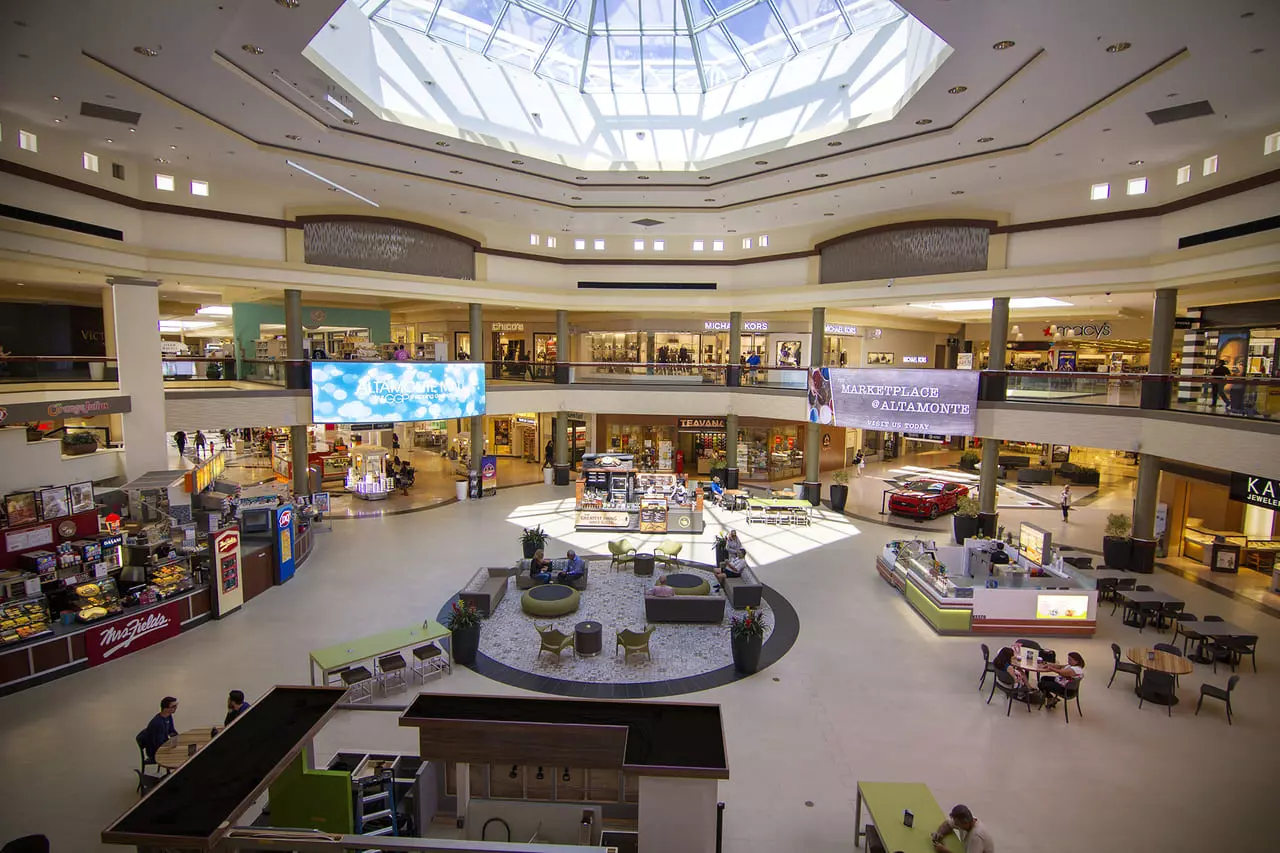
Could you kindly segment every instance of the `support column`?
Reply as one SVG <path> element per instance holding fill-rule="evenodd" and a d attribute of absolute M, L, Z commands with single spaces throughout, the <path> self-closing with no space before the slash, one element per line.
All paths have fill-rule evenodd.
<path fill-rule="evenodd" d="M 481 466 L 484 453 L 484 418 L 482 414 L 470 417 L 470 457 L 468 465 L 470 485 L 470 496 L 474 499 L 481 497 L 483 492 L 481 476 Z M 483 312 L 481 303 L 469 303 L 469 330 L 471 345 L 470 357 L 472 361 L 483 362 L 485 355 L 483 321 Z"/>
<path fill-rule="evenodd" d="M 1201 309 L 1195 308 L 1186 312 L 1192 318 L 1192 328 L 1184 333 L 1180 374 L 1184 376 L 1200 376 L 1208 372 L 1205 356 L 1205 334 L 1200 325 Z M 1201 381 L 1179 382 L 1177 399 L 1180 404 L 1189 404 L 1197 401 L 1203 385 Z"/>
<path fill-rule="evenodd" d="M 287 364 L 285 372 L 287 389 L 309 387 L 309 374 L 304 361 L 301 291 L 289 288 L 285 293 L 285 327 Z M 308 471 L 308 438 L 306 425 L 292 425 L 290 429 L 291 481 L 292 491 L 298 495 L 307 495 L 311 493 Z"/>
<path fill-rule="evenodd" d="M 158 282 L 122 277 L 108 278 L 111 289 L 117 362 L 120 393 L 130 398 L 131 411 L 122 417 L 126 479 L 132 480 L 150 471 L 163 471 L 169 468 L 167 455 L 165 394 L 161 360 L 161 342 L 159 330 Z"/>
<path fill-rule="evenodd" d="M 818 506 L 821 499 L 820 466 L 821 456 L 821 426 L 815 422 L 809 422 L 807 426 L 805 449 L 805 468 L 806 476 L 803 485 L 805 498 L 814 506 Z M 825 309 L 821 307 L 812 308 L 809 369 L 817 369 L 821 367 L 824 340 L 825 316 Z"/>
<path fill-rule="evenodd" d="M 568 314 L 567 310 L 559 309 L 556 313 L 556 353 L 555 384 L 569 384 L 571 380 L 568 362 L 571 362 Z"/>
<path fill-rule="evenodd" d="M 554 450 L 554 484 L 558 486 L 567 486 L 570 482 L 570 463 L 568 438 L 569 422 L 567 411 L 557 411 L 553 422 Z"/>
<path fill-rule="evenodd" d="M 1163 458 L 1144 453 L 1139 456 L 1138 474 L 1135 489 L 1132 537 L 1132 557 L 1129 569 L 1136 572 L 1153 573 L 1157 543 L 1155 524 L 1159 489 L 1160 471 Z"/>
<path fill-rule="evenodd" d="M 979 399 L 1001 401 L 1005 399 L 1006 379 L 1004 372 L 1006 365 L 1006 351 L 1009 323 L 1009 297 L 995 297 L 992 307 L 988 372 L 982 373 Z M 999 439 L 984 437 L 983 442 L 979 489 L 979 524 L 984 535 L 993 537 L 997 530 L 997 518 Z"/>
<path fill-rule="evenodd" d="M 1173 336 L 1176 312 L 1177 291 L 1174 287 L 1156 290 L 1152 322 L 1151 347 L 1148 373 L 1150 377 L 1142 381 L 1140 407 L 1144 409 L 1168 410 L 1171 387 L 1170 373 Z"/>
<path fill-rule="evenodd" d="M 114 359 L 117 355 L 114 306 L 114 288 L 108 288 L 102 291 L 102 298 L 104 337 L 104 352 L 107 357 Z M 123 432 L 123 415 L 113 413 L 109 418 L 109 429 L 108 440 L 113 445 L 118 445 L 122 442 Z M 103 365 L 102 379 L 118 381 L 118 371 L 116 363 L 108 362 Z"/>
<path fill-rule="evenodd" d="M 739 419 L 736 413 L 731 412 L 726 414 L 726 471 L 724 489 L 735 489 L 739 488 L 738 441 Z"/>
<path fill-rule="evenodd" d="M 729 346 L 728 359 L 728 369 L 726 375 L 726 385 L 730 387 L 738 387 L 741 383 L 741 348 L 742 312 L 733 310 L 730 314 Z M 731 459 L 731 463 L 735 460 Z"/>

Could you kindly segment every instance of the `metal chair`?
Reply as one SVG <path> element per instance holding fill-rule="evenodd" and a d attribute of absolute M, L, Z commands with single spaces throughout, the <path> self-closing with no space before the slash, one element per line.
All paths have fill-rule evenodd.
<path fill-rule="evenodd" d="M 1121 655 L 1121 647 L 1117 644 L 1112 642 L 1111 647 L 1115 661 L 1113 672 L 1111 678 L 1108 683 L 1107 687 L 1110 688 L 1117 673 L 1122 672 L 1131 673 L 1135 675 L 1135 686 L 1137 686 L 1141 675 L 1142 669 L 1140 665 L 1130 662 L 1122 660 Z"/>
<path fill-rule="evenodd" d="M 554 654 L 558 659 L 564 650 L 574 650 L 574 636 L 565 634 L 552 626 L 540 627 L 535 624 L 535 629 L 540 637 L 540 647 L 536 656 L 540 658 L 541 653 L 546 652 Z"/>
<path fill-rule="evenodd" d="M 1216 615 L 1209 614 L 1211 615 L 1206 615 L 1203 619 L 1203 621 L 1208 622 L 1222 622 L 1226 620 L 1223 617 Z"/>
<path fill-rule="evenodd" d="M 1114 615 L 1121 602 L 1118 592 L 1131 591 L 1135 591 L 1136 579 L 1132 578 L 1124 578 L 1117 580 L 1112 596 L 1113 606 L 1112 615 Z"/>
<path fill-rule="evenodd" d="M 988 674 L 996 672 L 996 668 L 990 659 L 990 654 L 988 645 L 984 643 L 980 644 L 984 662 L 984 666 L 978 687 L 978 691 L 982 689 Z"/>
<path fill-rule="evenodd" d="M 391 654 L 378 657 L 375 664 L 377 672 L 377 681 L 382 690 L 383 695 L 386 696 L 392 683 L 398 683 L 401 688 L 407 688 L 407 682 L 406 678 L 407 664 L 401 652 Z"/>
<path fill-rule="evenodd" d="M 1240 677 L 1233 674 L 1229 679 L 1225 690 L 1207 683 L 1202 684 L 1195 714 L 1199 714 L 1203 700 L 1207 696 L 1224 701 L 1228 723 L 1232 725 L 1232 717 L 1231 694 L 1238 682 Z"/>
<path fill-rule="evenodd" d="M 1163 630 L 1166 619 L 1171 624 L 1176 620 L 1177 616 L 1184 608 L 1186 604 L 1179 602 L 1169 602 L 1161 605 L 1155 614 L 1155 618 L 1157 630 Z"/>
<path fill-rule="evenodd" d="M 678 568 L 679 563 L 678 556 L 683 547 L 682 543 L 676 542 L 672 540 L 666 540 L 654 549 L 655 560 L 659 561 L 668 566 L 674 565 Z"/>
<path fill-rule="evenodd" d="M 1175 680 L 1173 676 L 1167 673 L 1145 670 L 1141 679 L 1140 702 L 1140 710 L 1146 697 L 1146 693 L 1150 692 L 1166 700 L 1167 716 L 1171 716 L 1171 712 L 1175 690 Z"/>
<path fill-rule="evenodd" d="M 447 657 L 442 649 L 434 643 L 430 643 L 412 650 L 413 659 L 412 674 L 416 674 L 424 685 L 427 675 L 438 672 L 442 673 L 446 670 L 452 670 Z"/>
<path fill-rule="evenodd" d="M 154 758 L 148 759 L 144 739 L 146 732 L 145 728 L 134 737 L 139 750 L 140 760 L 140 766 L 135 772 L 138 776 L 138 783 L 137 792 L 141 795 L 160 781 L 160 777 L 148 775 L 145 770 L 149 764 L 155 766 L 158 774 L 160 769 Z"/>
<path fill-rule="evenodd" d="M 348 688 L 344 698 L 353 703 L 363 700 L 372 701 L 374 681 L 373 676 L 365 666 L 358 666 L 345 669 L 341 674 L 342 684 Z"/>
<path fill-rule="evenodd" d="M 626 538 L 619 540 L 609 541 L 607 545 L 611 555 L 610 569 L 615 569 L 619 564 L 629 560 L 634 561 L 637 548 Z"/>
<path fill-rule="evenodd" d="M 987 704 L 989 704 L 997 688 L 1008 697 L 1006 716 L 1010 715 L 1013 702 L 1018 701 L 1025 704 L 1029 714 L 1031 710 L 1031 692 L 1029 687 L 1019 697 L 1017 684 L 1012 677 L 1005 671 L 995 670 L 992 690 L 988 697 Z"/>
<path fill-rule="evenodd" d="M 616 632 L 615 651 L 616 657 L 618 647 L 622 647 L 624 651 L 624 661 L 633 653 L 643 653 L 651 661 L 650 639 L 655 627 L 650 624 L 642 633 L 626 629 Z"/>
<path fill-rule="evenodd" d="M 1224 652 L 1225 662 L 1230 664 L 1234 673 L 1237 664 L 1242 664 L 1242 658 L 1246 655 L 1250 656 L 1253 662 L 1253 671 L 1257 673 L 1256 662 L 1256 646 L 1259 638 L 1255 635 L 1226 638 L 1221 641 L 1211 644 L 1212 648 Z M 1218 661 L 1218 655 L 1212 652 L 1215 675 Z"/>
<path fill-rule="evenodd" d="M 1061 703 L 1064 709 L 1064 716 L 1068 725 L 1069 723 L 1069 713 L 1068 708 L 1070 700 L 1074 699 L 1076 703 L 1078 716 L 1082 718 L 1083 714 L 1080 706 L 1079 697 L 1080 685 L 1081 679 L 1073 679 L 1064 687 L 1061 699 Z"/>
<path fill-rule="evenodd" d="M 1195 622 L 1199 621 L 1198 617 L 1194 614 L 1180 611 L 1174 615 L 1173 628 L 1174 626 L 1174 635 L 1171 641 L 1175 642 L 1180 633 L 1183 637 L 1183 654 L 1185 655 L 1191 638 L 1185 628 L 1185 623 Z"/>

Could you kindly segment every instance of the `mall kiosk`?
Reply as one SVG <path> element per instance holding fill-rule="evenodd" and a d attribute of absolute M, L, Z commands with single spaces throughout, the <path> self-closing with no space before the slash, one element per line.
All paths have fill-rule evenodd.
<path fill-rule="evenodd" d="M 678 474 L 641 472 L 636 468 L 632 454 L 587 454 L 582 458 L 581 473 L 576 485 L 576 530 L 630 531 L 655 533 L 672 532 L 701 533 L 704 529 L 702 490 L 691 487 L 686 478 Z"/>

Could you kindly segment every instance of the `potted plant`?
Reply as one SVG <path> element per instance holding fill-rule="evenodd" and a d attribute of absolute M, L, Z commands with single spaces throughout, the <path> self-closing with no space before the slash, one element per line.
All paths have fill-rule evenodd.
<path fill-rule="evenodd" d="M 1132 542 L 1129 536 L 1132 526 L 1132 521 L 1128 515 L 1121 513 L 1108 513 L 1103 542 L 1103 561 L 1106 566 L 1115 569 L 1128 569 L 1132 561 Z"/>
<path fill-rule="evenodd" d="M 98 442 L 96 436 L 90 432 L 76 432 L 74 433 L 65 433 L 61 441 L 61 452 L 66 456 L 81 455 L 95 452 L 98 448 Z"/>
<path fill-rule="evenodd" d="M 722 566 L 728 559 L 728 551 L 727 546 L 728 534 L 722 531 L 721 533 L 717 534 L 714 541 L 716 566 Z"/>
<path fill-rule="evenodd" d="M 966 538 L 977 538 L 980 528 L 979 516 L 980 508 L 980 501 L 971 495 L 965 495 L 957 498 L 957 504 L 953 519 L 953 533 L 956 543 L 963 545 Z"/>
<path fill-rule="evenodd" d="M 731 620 L 730 631 L 732 655 L 735 669 L 741 673 L 750 674 L 758 671 L 766 624 L 757 608 L 747 607 L 743 615 L 734 615 Z"/>
<path fill-rule="evenodd" d="M 847 469 L 838 469 L 832 475 L 832 484 L 830 488 L 830 504 L 833 511 L 843 512 L 847 501 L 848 491 L 849 473 Z"/>
<path fill-rule="evenodd" d="M 222 370 L 221 365 L 216 362 L 209 362 L 206 368 L 206 377 L 210 380 L 217 380 L 222 378 Z"/>
<path fill-rule="evenodd" d="M 966 450 L 961 456 L 959 462 L 959 467 L 963 470 L 976 470 L 981 460 L 981 456 L 978 452 L 971 450 Z"/>
<path fill-rule="evenodd" d="M 474 665 L 477 656 L 481 629 L 481 617 L 475 605 L 455 599 L 443 624 L 452 632 L 451 643 L 453 658 L 457 663 L 465 665 Z"/>
<path fill-rule="evenodd" d="M 1098 486 L 1100 482 L 1100 473 L 1098 469 L 1092 467 L 1082 466 L 1077 468 L 1070 480 L 1078 485 L 1093 486 Z"/>
<path fill-rule="evenodd" d="M 525 559 L 531 559 L 536 551 L 546 548 L 547 536 L 540 526 L 536 526 L 533 528 L 524 528 L 520 537 L 523 551 L 523 555 Z"/>

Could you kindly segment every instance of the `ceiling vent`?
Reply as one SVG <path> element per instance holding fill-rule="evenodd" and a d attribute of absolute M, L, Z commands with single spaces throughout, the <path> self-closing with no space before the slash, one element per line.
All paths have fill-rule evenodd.
<path fill-rule="evenodd" d="M 1214 110 L 1208 101 L 1199 101 L 1173 107 L 1147 112 L 1148 117 L 1154 125 L 1159 125 L 1214 114 Z"/>
<path fill-rule="evenodd" d="M 80 112 L 82 116 L 90 117 L 132 125 L 137 125 L 141 117 L 140 113 L 82 101 Z"/>
<path fill-rule="evenodd" d="M 636 220 L 631 223 L 637 225 L 647 228 L 662 224 L 662 221 L 649 218 L 645 218 Z"/>

